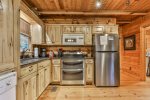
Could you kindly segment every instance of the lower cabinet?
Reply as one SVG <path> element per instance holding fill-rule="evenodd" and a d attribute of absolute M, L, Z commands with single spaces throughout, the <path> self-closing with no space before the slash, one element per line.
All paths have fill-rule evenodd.
<path fill-rule="evenodd" d="M 60 83 L 61 79 L 60 78 L 61 74 L 60 76 L 61 72 L 60 70 L 61 66 L 61 59 L 53 59 L 52 62 L 52 82 L 55 83 Z"/>
<path fill-rule="evenodd" d="M 41 68 L 38 72 L 38 96 L 40 96 L 40 94 L 44 91 L 45 87 L 45 83 L 44 72 L 45 71 L 44 68 L 42 70 Z"/>
<path fill-rule="evenodd" d="M 45 69 L 45 88 L 49 85 L 50 81 L 51 76 L 50 78 L 51 75 L 50 72 L 50 67 L 48 65 Z"/>
<path fill-rule="evenodd" d="M 60 66 L 53 66 L 52 69 L 52 82 L 60 82 Z"/>
<path fill-rule="evenodd" d="M 93 83 L 94 79 L 94 60 L 92 59 L 86 59 L 86 63 L 85 61 L 86 65 L 85 63 L 86 67 L 86 82 L 89 83 Z"/>
<path fill-rule="evenodd" d="M 25 77 L 20 79 L 19 81 L 18 92 L 18 100 L 36 100 L 37 98 L 37 94 L 36 96 L 37 88 L 36 90 L 37 83 L 36 78 L 37 80 L 36 74 L 37 76 L 36 72 L 34 73 L 29 75 Z"/>
<path fill-rule="evenodd" d="M 36 90 L 37 86 L 37 82 L 36 79 L 37 81 L 37 76 L 33 76 L 30 80 L 30 93 L 31 91 L 30 95 L 31 93 L 30 100 L 36 100 L 37 98 L 37 88 Z"/>
<path fill-rule="evenodd" d="M 51 77 L 51 67 L 50 60 L 46 60 L 48 61 L 43 61 L 36 64 L 27 66 L 21 69 L 21 76 L 19 78 L 17 89 L 18 90 L 17 93 L 17 100 L 38 100 L 38 98 L 50 83 Z"/>

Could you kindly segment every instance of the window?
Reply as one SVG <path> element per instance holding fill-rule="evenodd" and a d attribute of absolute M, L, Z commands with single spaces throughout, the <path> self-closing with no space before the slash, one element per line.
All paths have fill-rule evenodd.
<path fill-rule="evenodd" d="M 29 36 L 25 35 L 22 33 L 20 33 L 20 52 L 22 52 L 24 50 L 29 49 Z"/>

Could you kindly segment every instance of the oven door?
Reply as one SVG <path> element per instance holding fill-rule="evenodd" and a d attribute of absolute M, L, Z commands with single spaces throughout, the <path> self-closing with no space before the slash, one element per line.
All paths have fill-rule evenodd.
<path fill-rule="evenodd" d="M 84 84 L 84 61 L 80 59 L 76 60 L 78 59 L 63 59 L 62 64 L 62 68 L 61 73 L 62 71 L 61 75 L 62 73 L 61 77 L 62 75 L 61 80 L 62 78 L 61 83 L 63 85 L 80 85 Z"/>
<path fill-rule="evenodd" d="M 62 79 L 61 84 L 64 85 L 80 85 L 84 84 L 84 69 L 62 69 Z"/>

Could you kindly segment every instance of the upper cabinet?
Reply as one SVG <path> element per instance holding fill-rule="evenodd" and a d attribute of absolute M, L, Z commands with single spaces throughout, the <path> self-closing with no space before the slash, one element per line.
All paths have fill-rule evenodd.
<path fill-rule="evenodd" d="M 46 43 L 49 44 L 57 45 L 61 45 L 61 40 L 62 36 L 61 27 L 60 25 L 50 25 L 46 26 Z"/>
<path fill-rule="evenodd" d="M 20 32 L 26 34 L 30 36 L 30 32 L 31 34 L 30 29 L 30 23 L 29 23 L 23 19 L 21 17 L 20 22 Z"/>
<path fill-rule="evenodd" d="M 92 45 L 92 39 L 91 26 L 85 26 L 84 28 L 85 40 L 85 45 Z"/>
<path fill-rule="evenodd" d="M 93 25 L 92 33 L 104 33 L 105 27 L 103 26 L 97 25 Z"/>
<path fill-rule="evenodd" d="M 110 26 L 106 26 L 105 28 L 105 32 L 111 34 L 118 34 L 118 26 L 116 25 L 112 25 Z"/>
<path fill-rule="evenodd" d="M 84 26 L 80 25 L 82 26 L 78 25 L 64 25 L 63 28 L 62 32 L 63 30 L 63 34 L 64 34 L 68 33 L 66 34 L 71 33 L 71 34 L 74 33 L 83 33 L 84 31 Z"/>
<path fill-rule="evenodd" d="M 31 24 L 31 43 L 34 44 L 41 44 L 42 42 L 42 28 L 39 24 L 35 23 L 33 24 Z"/>
<path fill-rule="evenodd" d="M 98 34 L 96 33 L 101 34 L 105 33 L 110 34 L 118 34 L 118 26 L 116 25 L 93 25 L 92 33 L 94 34 Z"/>
<path fill-rule="evenodd" d="M 13 4 L 13 0 L 1 0 L 1 1 L 3 8 L 4 9 L 0 10 L 0 33 L 1 31 L 0 40 L 0 71 L 3 71 L 14 68 L 15 66 L 15 59 L 14 52 L 17 53 L 15 49 L 16 41 L 14 38 L 17 38 L 13 36 L 18 33 L 14 33 L 15 29 L 14 31 L 14 17 Z"/>

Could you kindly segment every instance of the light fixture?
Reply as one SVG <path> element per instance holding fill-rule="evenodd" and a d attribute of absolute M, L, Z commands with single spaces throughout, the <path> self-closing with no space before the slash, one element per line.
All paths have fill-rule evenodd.
<path fill-rule="evenodd" d="M 102 5 L 102 1 L 100 0 L 96 0 L 96 8 L 100 8 Z"/>

